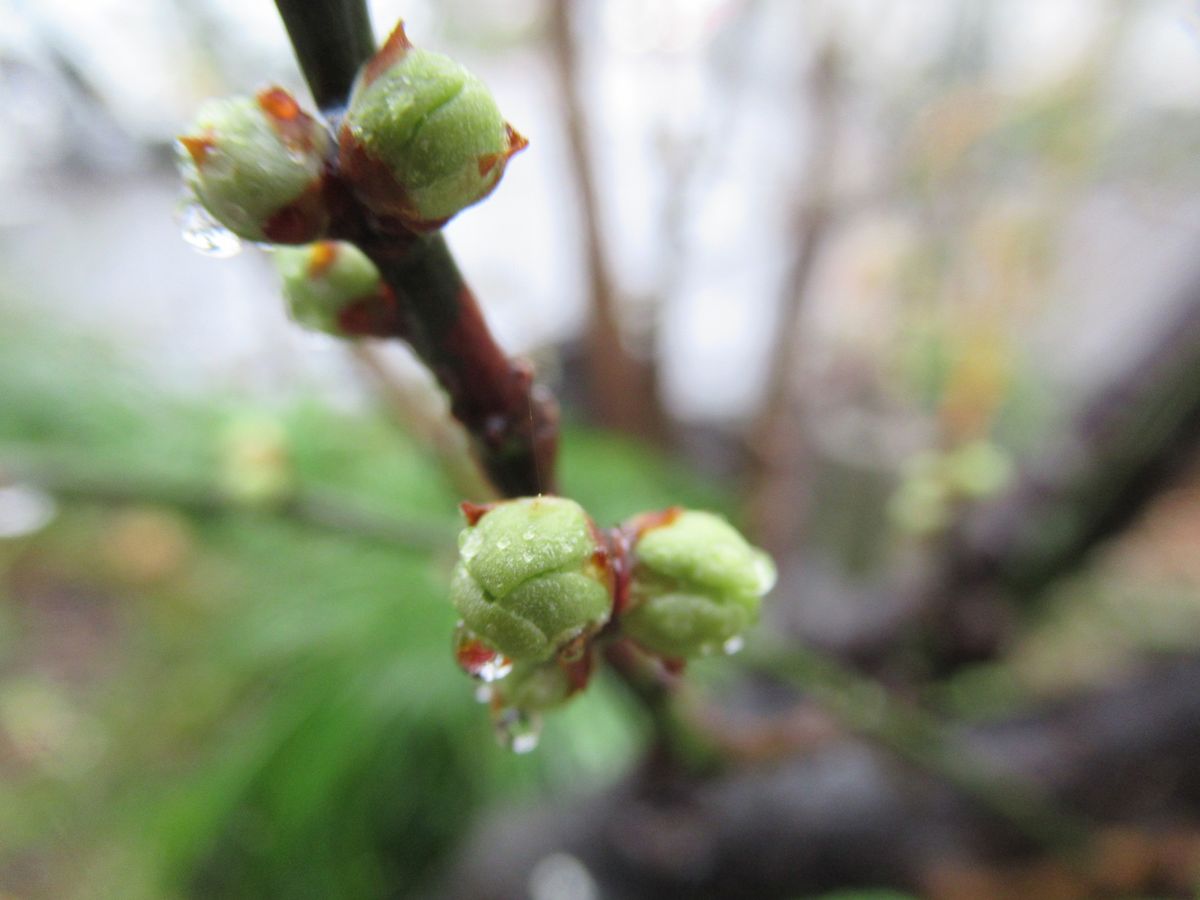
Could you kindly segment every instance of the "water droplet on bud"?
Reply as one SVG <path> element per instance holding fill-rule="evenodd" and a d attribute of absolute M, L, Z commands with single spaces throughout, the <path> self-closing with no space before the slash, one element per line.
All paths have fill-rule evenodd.
<path fill-rule="evenodd" d="M 483 536 L 476 530 L 472 529 L 467 534 L 459 550 L 461 559 L 465 562 L 469 561 L 477 555 L 482 546 L 483 540 Z"/>
<path fill-rule="evenodd" d="M 722 647 L 723 653 L 727 655 L 734 655 L 743 649 L 745 645 L 744 637 L 736 635 L 725 641 Z"/>
<path fill-rule="evenodd" d="M 493 714 L 493 726 L 498 742 L 504 747 L 518 754 L 528 753 L 536 749 L 540 738 L 541 728 L 541 719 L 538 714 L 512 707 L 496 709 Z"/>
<path fill-rule="evenodd" d="M 215 220 L 197 199 L 192 198 L 184 202 L 177 212 L 177 220 L 180 226 L 183 239 L 201 254 L 215 258 L 227 258 L 235 255 L 241 251 L 241 242 L 239 238 Z"/>
<path fill-rule="evenodd" d="M 501 680 L 512 671 L 513 662 L 490 646 L 469 630 L 461 626 L 455 632 L 454 651 L 457 664 L 469 676 L 485 683 L 491 683 Z"/>

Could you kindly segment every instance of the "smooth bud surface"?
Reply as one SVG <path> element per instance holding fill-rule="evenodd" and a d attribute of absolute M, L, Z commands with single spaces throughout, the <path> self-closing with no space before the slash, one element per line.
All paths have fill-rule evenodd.
<path fill-rule="evenodd" d="M 368 258 L 351 243 L 323 241 L 300 247 L 282 247 L 272 256 L 282 280 L 282 289 L 291 319 L 308 328 L 336 335 L 343 335 L 342 316 L 355 302 L 377 297 L 383 288 L 378 271 Z"/>
<path fill-rule="evenodd" d="M 555 497 L 537 497 L 507 501 L 491 506 L 461 532 L 459 539 L 460 560 L 453 575 L 451 598 L 465 626 L 501 653 L 515 661 L 536 662 L 550 658 L 578 636 L 599 629 L 611 614 L 612 596 L 608 572 L 595 558 L 598 547 L 585 511 L 572 501 Z"/>
<path fill-rule="evenodd" d="M 776 573 L 769 555 L 749 544 L 734 527 L 718 515 L 707 512 L 676 510 L 658 517 L 639 531 L 633 547 L 634 561 L 629 593 L 629 607 L 622 617 L 622 630 L 647 649 L 667 656 L 684 657 L 717 651 L 757 620 L 761 598 L 774 585 Z"/>
<path fill-rule="evenodd" d="M 321 191 L 323 170 L 331 141 L 323 125 L 303 112 L 290 94 L 279 88 L 270 88 L 253 98 L 239 97 L 210 101 L 203 105 L 188 134 L 179 138 L 181 172 L 187 185 L 211 215 L 234 234 L 250 240 L 290 244 L 311 242 L 324 234 L 328 217 Z"/>
<path fill-rule="evenodd" d="M 486 86 L 455 61 L 443 55 L 410 46 L 401 24 L 358 77 L 339 136 L 340 169 L 362 202 L 378 214 L 395 217 L 414 230 L 430 230 L 441 226 L 459 211 L 485 198 L 499 181 L 509 157 L 527 145 L 524 139 L 507 125 Z"/>

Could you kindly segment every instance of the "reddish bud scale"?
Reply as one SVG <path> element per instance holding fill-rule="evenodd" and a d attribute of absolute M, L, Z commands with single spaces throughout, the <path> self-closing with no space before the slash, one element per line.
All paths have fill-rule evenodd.
<path fill-rule="evenodd" d="M 509 159 L 517 153 L 527 148 L 529 144 L 528 140 L 514 129 L 511 124 L 505 123 L 505 129 L 508 145 L 505 152 L 488 154 L 480 158 L 478 162 L 480 176 L 485 177 L 499 164 L 506 164 Z M 491 189 L 494 190 L 496 185 L 494 184 Z"/>
<path fill-rule="evenodd" d="M 324 199 L 322 181 L 316 181 L 301 196 L 271 216 L 262 226 L 263 235 L 271 242 L 285 244 L 302 244 L 312 239 L 314 232 L 322 230 L 328 214 Z"/>
<path fill-rule="evenodd" d="M 493 503 L 478 504 L 468 501 L 464 501 L 460 503 L 460 509 L 466 519 L 467 525 L 472 527 L 476 525 L 483 516 L 494 508 L 497 504 Z"/>
<path fill-rule="evenodd" d="M 380 50 L 364 65 L 361 76 L 364 86 L 368 86 L 376 80 L 396 62 L 400 60 L 412 46 L 406 34 L 403 19 L 397 24 Z"/>
<path fill-rule="evenodd" d="M 337 259 L 339 251 L 337 243 L 332 241 L 320 241 L 313 245 L 310 251 L 307 272 L 310 278 L 319 278 L 329 271 Z"/>
<path fill-rule="evenodd" d="M 315 120 L 304 112 L 291 94 L 280 87 L 272 87 L 262 91 L 256 95 L 256 99 L 274 129 L 286 146 L 299 152 L 308 153 L 313 151 L 314 147 L 312 136 L 314 128 L 318 127 Z"/>
<path fill-rule="evenodd" d="M 431 232 L 439 229 L 449 221 L 448 217 L 437 219 L 423 219 L 415 204 L 397 180 L 390 166 L 369 152 L 357 142 L 347 126 L 343 126 L 338 135 L 340 170 L 344 179 L 353 186 L 360 197 L 368 197 L 373 211 L 380 215 L 397 221 L 412 232 Z"/>
<path fill-rule="evenodd" d="M 346 336 L 359 337 L 403 337 L 405 333 L 402 316 L 394 295 L 387 286 L 381 286 L 379 293 L 349 302 L 338 314 L 338 327 Z"/>
<path fill-rule="evenodd" d="M 470 639 L 465 641 L 456 648 L 455 653 L 456 662 L 463 671 L 472 677 L 478 677 L 485 667 L 496 662 L 507 664 L 507 659 L 482 641 L 477 639 Z"/>
<path fill-rule="evenodd" d="M 215 141 L 211 133 L 207 133 L 201 137 L 191 136 L 181 136 L 178 140 L 188 153 L 198 169 L 204 165 L 209 152 L 215 145 Z"/>

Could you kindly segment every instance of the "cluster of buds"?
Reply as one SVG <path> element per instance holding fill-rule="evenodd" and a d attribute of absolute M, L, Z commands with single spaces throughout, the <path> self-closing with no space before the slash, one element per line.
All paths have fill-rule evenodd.
<path fill-rule="evenodd" d="M 484 84 L 447 56 L 411 47 L 401 23 L 381 50 L 361 69 L 335 142 L 327 124 L 305 111 L 283 88 L 273 87 L 254 96 L 211 101 L 202 107 L 188 134 L 179 138 L 181 171 L 189 190 L 214 219 L 239 238 L 275 244 L 307 244 L 338 233 L 334 197 L 350 194 L 375 217 L 385 217 L 412 232 L 435 230 L 460 211 L 482 199 L 495 188 L 510 157 L 527 143 L 504 120 Z"/>
<path fill-rule="evenodd" d="M 738 649 L 743 632 L 757 621 L 761 597 L 774 585 L 775 569 L 768 555 L 749 544 L 727 521 L 712 513 L 677 509 L 641 515 L 608 532 L 601 531 L 578 504 L 565 498 L 542 496 L 479 506 L 464 503 L 467 524 L 459 538 L 459 559 L 452 581 L 451 598 L 461 618 L 454 643 L 457 662 L 469 675 L 484 683 L 479 696 L 489 704 L 500 735 L 516 749 L 526 748 L 539 713 L 569 700 L 588 684 L 604 644 L 626 639 L 675 670 L 691 657 Z"/>

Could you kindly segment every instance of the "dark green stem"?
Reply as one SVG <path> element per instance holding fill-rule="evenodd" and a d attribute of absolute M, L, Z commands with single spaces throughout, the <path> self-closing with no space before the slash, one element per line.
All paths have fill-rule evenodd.
<path fill-rule="evenodd" d="M 365 333 L 377 337 L 400 337 L 408 342 L 433 373 L 449 397 L 452 414 L 464 425 L 471 438 L 473 450 L 490 481 L 506 496 L 527 496 L 555 491 L 554 469 L 558 429 L 557 406 L 547 390 L 534 385 L 531 365 L 507 357 L 491 335 L 473 294 L 464 281 L 440 232 L 406 241 L 383 234 L 367 220 L 349 235 L 372 260 L 395 295 L 395 316 L 374 318 Z"/>
<path fill-rule="evenodd" d="M 376 50 L 365 0 L 276 0 L 277 8 L 286 28 L 298 61 L 318 107 L 324 112 L 336 111 L 345 104 L 358 69 Z"/>
<path fill-rule="evenodd" d="M 338 177 L 336 166 L 331 166 L 326 192 L 336 211 L 330 236 L 357 244 L 374 262 L 391 293 L 390 302 L 368 309 L 351 309 L 341 322 L 345 332 L 362 337 L 399 338 L 410 344 L 448 394 L 452 413 L 470 434 L 472 448 L 485 474 L 501 494 L 512 497 L 554 492 L 558 424 L 557 407 L 550 393 L 534 384 L 531 365 L 507 357 L 491 335 L 474 296 L 461 275 L 440 233 L 418 235 L 371 215 Z M 312 94 L 325 114 L 337 117 L 359 68 L 374 52 L 364 0 L 333 2 L 276 0 Z"/>

